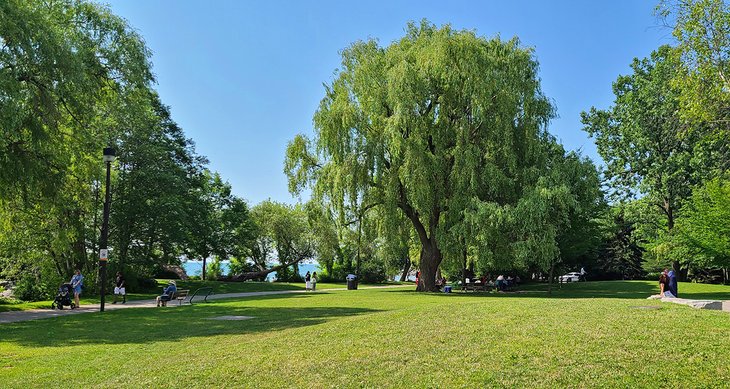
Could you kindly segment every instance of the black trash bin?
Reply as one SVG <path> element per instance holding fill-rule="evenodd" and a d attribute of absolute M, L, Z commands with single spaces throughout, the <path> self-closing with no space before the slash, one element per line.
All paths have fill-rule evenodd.
<path fill-rule="evenodd" d="M 353 277 L 353 278 L 348 277 L 347 282 L 347 290 L 357 290 L 358 283 L 357 279 Z"/>

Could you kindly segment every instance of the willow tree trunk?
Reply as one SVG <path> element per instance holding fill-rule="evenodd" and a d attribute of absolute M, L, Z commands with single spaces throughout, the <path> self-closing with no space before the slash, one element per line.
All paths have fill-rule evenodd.
<path fill-rule="evenodd" d="M 407 281 L 408 274 L 410 270 L 411 266 L 411 262 L 409 258 L 406 258 L 404 262 L 405 262 L 404 266 L 400 279 L 401 282 L 403 282 Z"/>
<path fill-rule="evenodd" d="M 426 292 L 438 292 L 439 288 L 436 284 L 436 276 L 442 257 L 441 251 L 437 246 L 435 239 L 430 239 L 426 245 L 422 245 L 420 256 L 420 272 L 419 283 L 417 287 L 417 291 Z"/>
<path fill-rule="evenodd" d="M 664 207 L 667 218 L 667 229 L 669 234 L 672 234 L 674 228 L 675 222 L 675 218 L 673 210 L 668 200 L 665 201 Z M 687 281 L 688 269 L 682 270 L 680 262 L 677 260 L 672 260 L 672 269 L 680 281 Z"/>
<path fill-rule="evenodd" d="M 465 247 L 462 252 L 462 267 L 461 278 L 462 286 L 464 286 L 465 288 L 466 283 L 467 263 L 467 250 Z"/>
<path fill-rule="evenodd" d="M 548 280 L 548 295 L 551 295 L 552 293 L 552 286 L 554 275 L 555 263 L 552 263 L 550 269 Z"/>

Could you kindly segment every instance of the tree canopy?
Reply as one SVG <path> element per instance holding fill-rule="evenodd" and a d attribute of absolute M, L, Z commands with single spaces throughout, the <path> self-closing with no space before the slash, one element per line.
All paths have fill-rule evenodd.
<path fill-rule="evenodd" d="M 419 290 L 435 290 L 435 276 L 445 252 L 449 258 L 459 258 L 467 246 L 482 260 L 509 263 L 517 257 L 555 258 L 557 251 L 557 228 L 541 228 L 564 216 L 575 200 L 569 188 L 550 185 L 547 149 L 555 142 L 546 132 L 546 127 L 555 110 L 542 92 L 537 74 L 538 66 L 531 50 L 520 46 L 518 40 L 485 39 L 470 31 L 455 31 L 449 25 L 439 28 L 425 21 L 419 25 L 409 24 L 405 37 L 383 48 L 374 40 L 356 42 L 342 52 L 342 66 L 332 83 L 326 85 L 325 96 L 314 116 L 315 138 L 309 139 L 300 135 L 288 147 L 285 169 L 290 179 L 290 189 L 295 193 L 311 183 L 315 197 L 328 197 L 342 212 L 348 204 L 362 203 L 364 207 L 381 207 L 385 230 L 395 237 L 400 216 L 408 219 L 421 246 Z M 498 250 L 500 244 L 509 246 L 510 250 Z M 499 231 L 508 224 L 512 230 Z"/>
<path fill-rule="evenodd" d="M 68 277 L 77 267 L 84 272 L 88 286 L 94 284 L 102 210 L 104 167 L 101 158 L 102 147 L 115 146 L 118 157 L 112 173 L 112 202 L 110 224 L 110 266 L 113 271 L 124 270 L 133 285 L 138 277 L 150 277 L 169 264 L 179 264 L 183 254 L 203 259 L 211 255 L 224 259 L 239 252 L 252 236 L 247 203 L 231 193 L 230 185 L 206 167 L 207 160 L 196 153 L 194 143 L 186 137 L 154 90 L 149 51 L 140 36 L 121 18 L 112 14 L 107 7 L 84 1 L 11 1 L 0 2 L 0 191 L 0 274 L 36 286 L 33 297 L 56 288 L 59 280 Z"/>
<path fill-rule="evenodd" d="M 593 108 L 587 113 L 582 113 L 582 120 L 588 133 L 595 138 L 599 153 L 606 162 L 605 176 L 614 193 L 621 199 L 645 196 L 646 204 L 662 213 L 662 226 L 658 229 L 660 246 L 670 244 L 675 223 L 682 206 L 691 194 L 691 187 L 699 181 L 697 171 L 692 164 L 693 154 L 697 140 L 688 129 L 688 123 L 679 116 L 679 91 L 671 85 L 677 69 L 677 63 L 670 46 L 663 46 L 651 54 L 651 58 L 635 59 L 631 65 L 634 74 L 619 77 L 614 84 L 615 101 L 613 107 L 606 111 Z M 672 258 L 676 272 L 680 270 L 679 258 Z M 654 252 L 658 255 L 672 252 L 658 248 Z"/>

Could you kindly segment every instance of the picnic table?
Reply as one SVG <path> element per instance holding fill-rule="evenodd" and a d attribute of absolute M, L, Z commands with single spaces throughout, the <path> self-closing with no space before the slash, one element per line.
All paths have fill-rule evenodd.
<path fill-rule="evenodd" d="M 480 282 L 471 282 L 463 283 L 461 286 L 461 290 L 464 291 L 470 291 L 470 290 L 474 292 L 481 291 L 487 292 L 488 290 L 489 284 L 487 283 L 483 283 L 479 281 Z"/>

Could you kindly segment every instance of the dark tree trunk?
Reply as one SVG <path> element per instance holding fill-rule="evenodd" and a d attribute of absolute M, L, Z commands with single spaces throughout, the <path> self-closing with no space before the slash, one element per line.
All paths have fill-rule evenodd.
<path fill-rule="evenodd" d="M 467 263 L 467 251 L 466 247 L 465 247 L 462 252 L 462 268 L 461 277 L 462 284 L 465 288 L 466 283 Z"/>
<path fill-rule="evenodd" d="M 548 294 L 551 295 L 552 291 L 552 286 L 554 275 L 555 263 L 553 262 L 550 269 L 548 283 Z"/>
<path fill-rule="evenodd" d="M 205 255 L 202 260 L 202 280 L 205 281 L 206 279 L 206 262 L 207 260 Z"/>
<path fill-rule="evenodd" d="M 672 234 L 674 228 L 675 222 L 675 218 L 672 205 L 668 199 L 664 199 L 664 210 L 667 217 L 667 229 L 669 234 Z M 676 274 L 679 280 L 686 281 L 687 277 L 687 271 L 682 271 L 680 262 L 675 259 L 672 263 L 672 269 Z"/>
<path fill-rule="evenodd" d="M 420 257 L 420 272 L 419 283 L 417 287 L 417 291 L 426 292 L 438 292 L 439 288 L 436 284 L 436 275 L 442 258 L 441 253 L 437 246 L 435 241 L 431 240 L 428 245 L 422 246 Z"/>
<path fill-rule="evenodd" d="M 400 279 L 401 282 L 405 282 L 407 280 L 408 274 L 410 270 L 411 266 L 411 262 L 409 258 L 406 258 L 404 262 L 405 262 L 404 266 Z"/>
<path fill-rule="evenodd" d="M 402 184 L 400 184 L 399 192 L 400 196 L 398 206 L 410 220 L 418 235 L 419 240 L 421 244 L 420 263 L 419 265 L 420 273 L 416 290 L 422 292 L 435 292 L 439 291 L 435 281 L 437 271 L 443 256 L 437 244 L 436 232 L 440 217 L 440 209 L 435 206 L 429 217 L 429 231 L 427 232 L 426 227 L 420 218 L 418 211 L 412 207 L 407 198 L 406 192 Z"/>
<path fill-rule="evenodd" d="M 362 221 L 362 215 L 359 215 L 358 224 L 358 232 L 357 247 L 356 268 L 355 273 L 358 277 L 360 276 L 361 258 L 361 251 Z"/>

